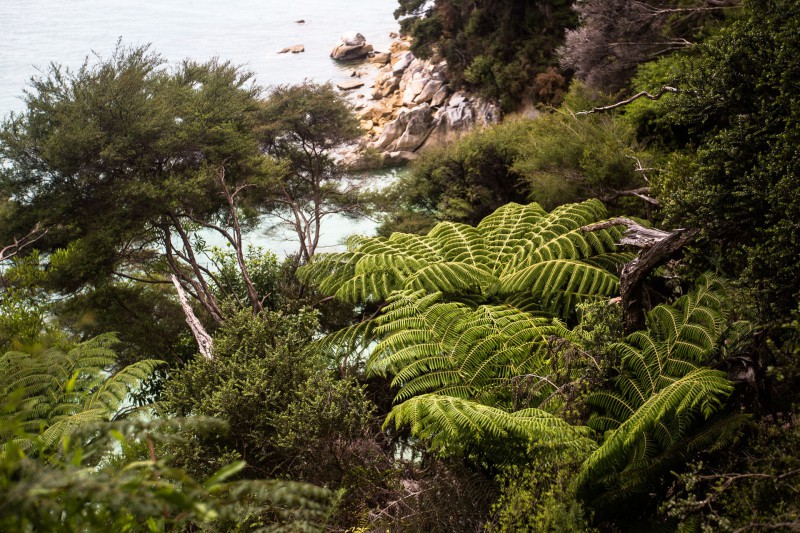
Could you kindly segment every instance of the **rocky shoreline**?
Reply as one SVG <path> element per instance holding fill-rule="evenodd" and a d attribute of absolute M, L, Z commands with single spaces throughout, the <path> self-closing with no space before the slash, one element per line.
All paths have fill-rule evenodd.
<path fill-rule="evenodd" d="M 408 40 L 398 39 L 391 44 L 389 52 L 377 52 L 361 41 L 359 45 L 369 47 L 367 68 L 367 72 L 353 71 L 353 77 L 370 76 L 377 67 L 373 83 L 366 82 L 371 91 L 354 94 L 350 97 L 365 134 L 352 152 L 345 156 L 345 161 L 354 169 L 363 170 L 404 164 L 414 160 L 420 150 L 452 141 L 476 127 L 499 122 L 501 115 L 499 108 L 487 100 L 463 91 L 454 91 L 449 87 L 445 62 L 434 63 L 414 57 Z M 357 83 L 348 84 L 344 82 L 340 86 L 344 91 L 361 86 Z"/>

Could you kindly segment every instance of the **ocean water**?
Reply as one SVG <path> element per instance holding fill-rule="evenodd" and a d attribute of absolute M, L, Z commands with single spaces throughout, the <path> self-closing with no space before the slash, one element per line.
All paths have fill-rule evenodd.
<path fill-rule="evenodd" d="M 342 34 L 355 31 L 362 33 L 376 50 L 387 50 L 391 40 L 389 34 L 399 29 L 393 15 L 397 0 L 38 0 L 0 0 L 0 116 L 23 110 L 21 96 L 28 80 L 51 62 L 75 68 L 94 55 L 107 58 L 119 39 L 130 45 L 148 44 L 166 60 L 173 63 L 189 58 L 202 61 L 216 57 L 230 61 L 253 72 L 258 83 L 265 87 L 311 81 L 322 82 L 348 79 L 354 67 L 337 63 L 328 56 Z M 323 244 L 332 248 L 350 233 L 371 233 L 375 225 L 370 220 L 329 219 L 325 226 Z M 289 234 L 273 233 L 269 235 L 256 231 L 250 237 L 253 242 L 281 254 L 297 250 Z M 303 43 L 306 52 L 297 54 L 278 54 L 279 49 Z M 375 183 L 391 178 L 391 172 L 381 172 L 374 175 Z"/>

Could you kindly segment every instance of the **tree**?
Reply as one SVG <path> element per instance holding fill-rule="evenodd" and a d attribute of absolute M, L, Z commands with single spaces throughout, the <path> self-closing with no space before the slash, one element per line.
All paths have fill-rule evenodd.
<path fill-rule="evenodd" d="M 647 331 L 638 331 L 613 347 L 620 365 L 610 364 L 591 350 L 579 328 L 571 331 L 553 315 L 571 316 L 578 302 L 609 296 L 617 290 L 616 277 L 608 271 L 632 257 L 614 249 L 621 232 L 616 223 L 600 224 L 598 239 L 588 238 L 587 224 L 605 215 L 600 203 L 596 200 L 558 208 L 548 215 L 537 206 L 506 205 L 475 227 L 441 222 L 426 237 L 395 233 L 389 238 L 362 238 L 351 242 L 351 251 L 318 257 L 300 272 L 318 280 L 321 289 L 353 302 L 387 301 L 373 319 L 323 339 L 322 346 L 337 350 L 369 347 L 368 371 L 392 377 L 396 403 L 385 423 L 406 428 L 440 454 L 464 457 L 486 468 L 525 463 L 536 449 L 576 462 L 569 496 L 589 500 L 597 508 L 651 490 L 665 471 L 683 458 L 730 441 L 744 417 L 723 414 L 734 385 L 723 372 L 708 367 L 747 348 L 751 330 L 747 323 L 733 323 L 723 285 L 712 277 L 698 280 L 696 290 L 671 305 L 659 305 L 648 314 Z M 582 519 L 580 510 L 564 509 L 563 520 Z M 597 413 L 586 425 L 587 406 Z"/>
<path fill-rule="evenodd" d="M 356 140 L 360 134 L 357 120 L 342 97 L 330 84 L 320 85 L 306 83 L 296 86 L 275 88 L 261 107 L 259 137 L 266 151 L 284 165 L 281 177 L 272 184 L 271 212 L 292 229 L 297 236 L 300 246 L 299 258 L 307 262 L 315 253 L 320 239 L 323 220 L 332 215 L 356 217 L 365 213 L 365 205 L 360 201 L 356 179 L 345 176 L 345 168 L 336 160 L 336 152 Z"/>
<path fill-rule="evenodd" d="M 796 309 L 800 291 L 800 258 L 797 245 L 800 204 L 796 192 L 800 186 L 800 169 L 795 151 L 800 140 L 798 129 L 800 92 L 794 80 L 800 78 L 800 49 L 795 34 L 800 25 L 800 6 L 790 1 L 751 1 L 744 4 L 741 17 L 700 49 L 698 57 L 681 63 L 684 71 L 673 81 L 683 91 L 671 100 L 663 123 L 680 129 L 687 144 L 697 149 L 675 154 L 657 184 L 668 221 L 676 225 L 697 227 L 716 249 L 718 267 L 741 279 L 753 292 L 764 321 L 781 321 Z"/>
<path fill-rule="evenodd" d="M 508 204 L 473 227 L 455 223 L 440 223 L 425 236 L 397 233 L 388 238 L 352 238 L 347 252 L 320 256 L 299 271 L 302 276 L 316 281 L 320 290 L 352 303 L 385 302 L 375 318 L 333 335 L 324 343 L 333 350 L 347 350 L 376 341 L 367 364 L 370 372 L 392 376 L 398 404 L 389 416 L 400 424 L 411 423 L 413 434 L 430 437 L 436 447 L 457 451 L 480 443 L 484 450 L 524 451 L 526 438 L 536 437 L 578 446 L 588 445 L 580 433 L 539 406 L 533 397 L 517 403 L 515 391 L 526 376 L 544 376 L 534 396 L 540 400 L 551 396 L 558 387 L 548 377 L 552 371 L 547 339 L 564 328 L 552 316 L 572 317 L 576 303 L 587 299 L 609 297 L 617 291 L 616 267 L 632 258 L 615 250 L 620 231 L 612 226 L 599 233 L 583 233 L 580 228 L 606 215 L 601 203 L 596 200 L 561 207 L 547 213 L 537 205 Z M 476 419 L 491 420 L 490 426 L 470 429 Z"/>
<path fill-rule="evenodd" d="M 592 88 L 613 93 L 625 87 L 639 65 L 674 51 L 691 47 L 710 32 L 712 27 L 731 10 L 741 5 L 741 0 L 657 0 L 648 2 L 637 0 L 584 0 L 576 2 L 574 8 L 578 15 L 580 24 L 578 28 L 567 30 L 565 42 L 557 51 L 561 67 L 575 71 L 576 77 Z"/>
<path fill-rule="evenodd" d="M 401 30 L 412 35 L 412 51 L 419 57 L 427 58 L 435 55 L 446 59 L 453 85 L 466 84 L 479 90 L 486 96 L 499 100 L 506 110 L 513 110 L 523 98 L 532 96 L 530 80 L 554 64 L 555 47 L 562 42 L 565 29 L 573 27 L 577 19 L 571 9 L 571 0 L 539 0 L 523 2 L 508 0 L 494 0 L 490 2 L 439 0 L 399 0 L 400 7 L 395 11 L 395 18 L 401 18 Z"/>
<path fill-rule="evenodd" d="M 258 186 L 273 170 L 269 159 L 261 155 L 255 134 L 259 89 L 252 84 L 251 75 L 227 63 L 213 61 L 203 64 L 188 61 L 171 71 L 164 67 L 164 60 L 144 47 L 126 48 L 120 45 L 110 57 L 71 72 L 53 64 L 42 76 L 32 79 L 24 113 L 8 117 L 0 130 L 0 157 L 4 161 L 1 185 L 12 197 L 13 221 L 2 230 L 9 235 L 23 235 L 36 226 L 50 229 L 36 245 L 50 253 L 61 250 L 52 260 L 58 289 L 72 291 L 88 283 L 98 283 L 110 276 L 143 277 L 150 281 L 165 282 L 158 268 L 165 266 L 198 301 L 217 323 L 223 314 L 211 288 L 220 288 L 214 276 L 194 250 L 194 230 L 215 231 L 234 248 L 241 274 L 247 286 L 250 306 L 257 312 L 261 307 L 260 298 L 250 283 L 243 256 L 242 227 L 254 212 L 241 210 L 258 204 Z"/>

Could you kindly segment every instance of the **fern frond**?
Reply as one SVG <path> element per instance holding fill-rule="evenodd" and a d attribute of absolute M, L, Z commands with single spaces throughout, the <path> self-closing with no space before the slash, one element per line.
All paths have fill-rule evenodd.
<path fill-rule="evenodd" d="M 679 415 L 687 413 L 698 413 L 707 418 L 720 409 L 724 401 L 734 388 L 722 372 L 705 368 L 700 368 L 683 377 L 656 393 L 616 429 L 604 442 L 583 464 L 579 480 L 583 483 L 609 470 L 614 469 L 623 464 L 627 455 L 643 435 L 652 430 L 661 419 L 670 414 Z"/>
<path fill-rule="evenodd" d="M 587 451 L 594 448 L 594 442 L 587 437 L 587 428 L 576 427 L 547 412 L 537 409 L 527 409 L 511 413 L 470 400 L 434 394 L 428 394 L 415 397 L 394 408 L 389 415 L 384 425 L 394 424 L 398 428 L 408 424 L 413 435 L 429 443 L 431 448 L 446 453 L 454 448 L 483 443 L 490 440 L 497 445 L 509 449 L 535 441 L 541 441 L 549 446 L 570 448 Z"/>

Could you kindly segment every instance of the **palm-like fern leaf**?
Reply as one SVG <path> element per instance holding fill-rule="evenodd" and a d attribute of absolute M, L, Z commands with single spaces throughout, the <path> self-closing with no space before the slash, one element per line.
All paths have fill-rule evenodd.
<path fill-rule="evenodd" d="M 348 252 L 319 256 L 298 271 L 302 279 L 315 281 L 323 292 L 354 303 L 385 300 L 393 291 L 419 289 L 459 296 L 470 295 L 491 296 L 500 290 L 504 295 L 526 291 L 546 302 L 556 294 L 574 295 L 578 297 L 607 296 L 615 292 L 617 287 L 615 268 L 632 256 L 618 252 L 616 243 L 621 235 L 621 228 L 614 227 L 594 232 L 582 232 L 580 228 L 603 218 L 606 214 L 600 201 L 593 200 L 582 203 L 562 206 L 547 214 L 536 204 L 527 205 L 509 204 L 499 209 L 475 227 L 450 222 L 440 223 L 424 237 L 398 233 L 388 238 L 353 238 L 348 243 Z M 552 305 L 545 303 L 544 308 L 552 309 Z"/>
<path fill-rule="evenodd" d="M 386 421 L 387 426 L 393 422 L 397 427 L 409 425 L 413 436 L 429 441 L 433 448 L 446 452 L 451 449 L 479 445 L 483 447 L 505 448 L 510 449 L 516 446 L 526 446 L 532 441 L 540 441 L 554 447 L 567 447 L 588 451 L 596 446 L 587 436 L 586 428 L 576 427 L 545 411 L 531 408 L 511 413 L 470 400 L 434 394 L 429 394 L 416 397 L 394 407 Z"/>
<path fill-rule="evenodd" d="M 675 454 L 691 451 L 696 451 L 701 446 L 712 446 L 729 438 L 733 428 L 741 422 L 741 417 L 726 418 L 726 424 L 712 418 L 723 409 L 725 400 L 734 388 L 724 373 L 705 367 L 716 353 L 727 330 L 729 312 L 724 294 L 725 288 L 721 281 L 711 276 L 705 276 L 698 280 L 695 290 L 671 305 L 662 305 L 653 309 L 647 317 L 648 330 L 634 333 L 615 347 L 622 360 L 621 373 L 616 382 L 616 390 L 595 393 L 588 400 L 603 413 L 589 421 L 590 427 L 607 434 L 603 444 L 584 463 L 580 479 L 584 486 L 599 482 L 611 489 L 606 498 L 618 491 L 625 493 L 643 488 L 636 485 L 636 480 L 650 480 L 656 464 L 668 464 Z M 734 329 L 740 332 L 746 328 L 735 322 Z"/>
<path fill-rule="evenodd" d="M 394 374 L 393 385 L 398 387 L 397 400 L 405 400 L 417 395 L 431 392 L 463 398 L 477 398 L 489 405 L 508 402 L 511 379 L 519 375 L 547 373 L 550 364 L 547 348 L 547 338 L 559 330 L 551 318 L 537 316 L 508 305 L 483 305 L 476 308 L 460 303 L 444 301 L 442 293 L 426 295 L 420 292 L 397 292 L 389 300 L 375 330 L 380 339 L 370 358 L 369 367 L 373 373 Z"/>
<path fill-rule="evenodd" d="M 301 278 L 315 281 L 322 291 L 353 303 L 383 301 L 387 303 L 375 320 L 330 336 L 321 343 L 331 353 L 369 344 L 369 333 L 377 340 L 368 363 L 369 372 L 392 376 L 398 402 L 410 402 L 419 409 L 433 397 L 439 406 L 445 401 L 476 401 L 507 417 L 512 417 L 514 384 L 521 379 L 538 379 L 537 386 L 528 386 L 527 406 L 551 396 L 556 386 L 542 377 L 552 372 L 547 339 L 564 329 L 553 317 L 570 314 L 581 299 L 612 296 L 618 289 L 617 267 L 632 257 L 616 250 L 621 228 L 615 227 L 586 233 L 579 228 L 605 218 L 605 209 L 600 201 L 587 201 L 546 212 L 538 205 L 507 204 L 475 226 L 442 222 L 424 236 L 394 234 L 388 238 L 350 238 L 347 252 L 319 256 L 299 271 Z M 446 417 L 434 416 L 418 422 L 415 427 L 423 434 L 440 434 L 436 424 L 448 422 Z"/>
<path fill-rule="evenodd" d="M 8 352 L 0 357 L 0 403 L 6 405 L 0 421 L 7 430 L 22 431 L 27 437 L 16 439 L 18 445 L 26 449 L 35 446 L 47 448 L 54 445 L 77 428 L 88 426 L 113 417 L 130 392 L 151 376 L 162 362 L 153 360 L 140 361 L 111 375 L 108 370 L 117 360 L 112 348 L 118 342 L 115 336 L 108 334 L 99 336 L 76 346 L 67 352 L 56 348 L 51 348 L 40 353 Z M 12 435 L 0 435 L 0 442 L 6 442 Z"/>

